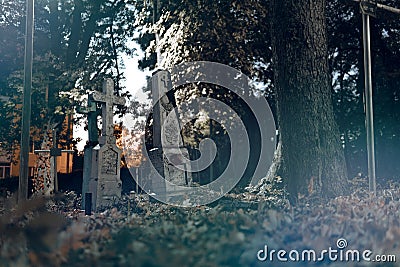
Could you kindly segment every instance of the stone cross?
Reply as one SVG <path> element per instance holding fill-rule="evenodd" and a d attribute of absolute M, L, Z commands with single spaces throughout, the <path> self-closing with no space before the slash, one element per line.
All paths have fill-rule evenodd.
<path fill-rule="evenodd" d="M 35 155 L 36 154 L 43 153 L 49 153 L 50 157 L 51 157 L 50 162 L 50 177 L 46 178 L 46 175 L 38 175 L 43 177 L 43 194 L 47 196 L 51 195 L 53 192 L 57 192 L 58 190 L 57 164 L 57 157 L 61 156 L 62 152 L 73 153 L 74 153 L 74 150 L 63 150 L 59 148 L 58 148 L 56 136 L 56 130 L 54 127 L 52 130 L 52 138 L 53 140 L 52 145 L 53 145 L 50 149 L 34 150 Z"/>
<path fill-rule="evenodd" d="M 103 84 L 102 92 L 94 92 L 89 99 L 95 103 L 101 103 L 102 109 L 101 118 L 102 116 L 102 133 L 99 139 L 99 145 L 93 147 L 89 145 L 85 148 L 84 163 L 84 173 L 82 191 L 82 204 L 83 208 L 87 203 L 85 197 L 86 193 L 91 193 L 92 197 L 91 202 L 94 210 L 98 210 L 100 207 L 112 205 L 115 200 L 121 196 L 122 184 L 120 177 L 120 172 L 121 150 L 116 145 L 116 140 L 114 136 L 113 111 L 113 105 L 125 105 L 125 99 L 114 95 L 114 84 L 112 79 L 106 79 Z M 97 124 L 97 114 L 95 120 Z M 90 112 L 87 114 L 89 119 Z"/>
<path fill-rule="evenodd" d="M 124 105 L 126 100 L 122 97 L 116 96 L 114 94 L 114 84 L 113 80 L 109 78 L 104 81 L 103 85 L 102 92 L 95 91 L 92 95 L 94 102 L 102 103 L 102 138 L 100 138 L 100 144 L 104 144 L 108 141 L 110 143 L 115 143 L 114 131 L 113 116 L 114 115 L 113 110 L 113 105 Z"/>

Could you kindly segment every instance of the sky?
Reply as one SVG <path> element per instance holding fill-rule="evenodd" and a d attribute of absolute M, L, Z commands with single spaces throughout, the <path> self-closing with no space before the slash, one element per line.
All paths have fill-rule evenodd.
<path fill-rule="evenodd" d="M 147 86 L 146 76 L 152 75 L 148 70 L 144 72 L 138 69 L 138 61 L 143 55 L 143 51 L 141 51 L 139 45 L 135 43 L 132 43 L 132 47 L 136 49 L 136 53 L 132 57 L 127 55 L 122 55 L 121 57 L 124 62 L 125 66 L 124 72 L 126 79 L 124 83 L 127 91 L 129 91 L 132 96 L 132 99 L 138 98 L 139 99 L 146 99 L 146 95 L 142 91 L 143 86 Z M 82 139 L 77 145 L 77 150 L 82 152 L 88 138 L 88 133 L 84 129 L 84 125 L 83 123 L 80 125 L 74 125 L 74 138 L 78 137 Z M 125 115 L 130 117 L 130 114 Z M 116 121 L 116 118 L 113 119 Z"/>

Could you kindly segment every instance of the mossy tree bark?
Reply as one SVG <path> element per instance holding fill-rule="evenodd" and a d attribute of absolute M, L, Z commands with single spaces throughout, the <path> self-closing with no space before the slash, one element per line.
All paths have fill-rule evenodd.
<path fill-rule="evenodd" d="M 343 150 L 340 141 L 339 131 L 334 117 L 331 93 L 331 82 L 328 65 L 327 48 L 327 35 L 325 17 L 325 1 L 313 0 L 271 0 L 271 23 L 272 45 L 274 58 L 278 121 L 282 146 L 282 164 L 278 172 L 286 181 L 292 202 L 296 202 L 300 196 L 316 193 L 326 197 L 332 197 L 344 194 L 347 189 L 346 167 Z"/>

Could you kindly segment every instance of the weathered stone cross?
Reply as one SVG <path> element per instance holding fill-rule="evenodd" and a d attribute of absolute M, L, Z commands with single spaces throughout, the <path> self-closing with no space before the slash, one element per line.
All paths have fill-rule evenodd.
<path fill-rule="evenodd" d="M 113 105 L 124 105 L 126 100 L 122 97 L 114 96 L 114 83 L 112 79 L 107 79 L 103 82 L 102 92 L 95 91 L 89 98 L 89 102 L 93 102 L 101 103 L 102 111 L 102 133 L 99 139 L 99 147 L 94 147 L 90 146 L 85 147 L 82 191 L 82 195 L 86 197 L 81 200 L 84 208 L 89 211 L 90 204 L 96 211 L 99 207 L 112 205 L 113 201 L 121 196 L 122 183 L 120 177 L 121 150 L 116 145 L 116 138 L 114 137 L 113 110 Z M 88 109 L 88 115 L 94 115 L 90 117 L 90 124 L 93 131 L 97 130 L 97 114 L 94 107 Z M 91 136 L 95 138 L 95 132 Z"/>
<path fill-rule="evenodd" d="M 56 130 L 54 125 L 52 132 L 53 146 L 49 149 L 34 150 L 34 154 L 46 153 L 50 153 L 50 178 L 46 175 L 47 173 L 45 169 L 38 169 L 39 175 L 43 177 L 43 195 L 49 196 L 55 192 L 58 192 L 58 188 L 57 165 L 57 157 L 61 156 L 62 152 L 74 153 L 74 150 L 63 150 L 58 148 L 56 134 Z M 66 167 L 69 168 L 69 166 Z"/>
<path fill-rule="evenodd" d="M 125 98 L 114 95 L 114 83 L 112 79 L 109 78 L 104 81 L 102 91 L 103 89 L 103 93 L 95 91 L 92 95 L 94 102 L 102 103 L 102 135 L 99 140 L 100 145 L 107 143 L 115 143 L 114 131 L 113 114 L 113 105 L 125 105 Z"/>

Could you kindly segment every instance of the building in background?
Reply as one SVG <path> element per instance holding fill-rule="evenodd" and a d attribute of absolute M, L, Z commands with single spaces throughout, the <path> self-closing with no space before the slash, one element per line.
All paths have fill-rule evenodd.
<path fill-rule="evenodd" d="M 12 177 L 19 178 L 19 149 L 14 149 L 12 154 L 8 154 L 0 149 L 0 179 L 8 178 Z M 67 174 L 72 172 L 73 162 L 73 153 L 62 152 L 61 156 L 57 157 L 57 172 L 63 174 Z M 35 147 L 34 143 L 33 141 L 30 148 L 29 157 L 29 176 L 32 177 L 34 176 L 37 166 L 38 153 L 37 155 L 34 151 L 40 149 L 40 147 Z M 62 130 L 64 134 L 61 136 L 67 136 L 71 141 L 73 137 L 73 126 L 72 121 L 70 116 L 66 116 L 63 126 L 64 126 Z M 71 147 L 60 147 L 58 148 L 67 149 L 71 149 Z M 61 143 L 67 143 L 65 142 L 58 142 Z"/>

